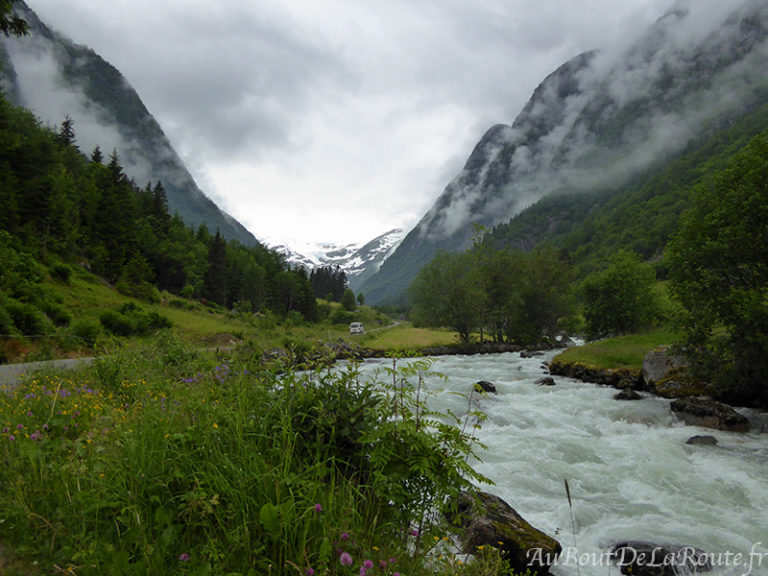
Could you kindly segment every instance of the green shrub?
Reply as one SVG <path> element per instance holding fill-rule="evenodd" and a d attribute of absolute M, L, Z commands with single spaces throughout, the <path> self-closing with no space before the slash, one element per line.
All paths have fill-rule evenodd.
<path fill-rule="evenodd" d="M 46 302 L 43 307 L 43 310 L 47 317 L 58 327 L 67 326 L 72 322 L 72 314 L 63 307 L 57 304 L 49 302 Z"/>
<path fill-rule="evenodd" d="M 54 265 L 51 269 L 51 276 L 56 279 L 66 284 L 69 284 L 71 277 L 72 271 L 70 267 L 64 264 L 59 263 Z"/>
<path fill-rule="evenodd" d="M 6 310 L 1 301 L 0 303 L 0 336 L 12 335 L 14 331 L 14 326 L 12 318 Z"/>
<path fill-rule="evenodd" d="M 53 330 L 51 323 L 41 311 L 31 303 L 18 301 L 13 299 L 7 299 L 5 302 L 5 307 L 15 326 L 23 335 L 37 335 L 50 334 Z"/>
<path fill-rule="evenodd" d="M 100 314 L 99 319 L 101 324 L 110 332 L 119 336 L 129 336 L 135 333 L 135 325 L 131 318 L 114 310 L 106 310 Z"/>
<path fill-rule="evenodd" d="M 132 302 L 128 302 L 121 307 L 118 311 L 112 310 L 106 311 L 100 315 L 100 322 L 105 328 L 114 334 L 119 336 L 142 335 L 172 327 L 172 323 L 168 318 L 153 311 L 149 312 Z"/>
<path fill-rule="evenodd" d="M 77 338 L 80 342 L 85 344 L 90 347 L 94 346 L 102 331 L 100 324 L 94 321 L 81 319 L 73 322 L 70 328 L 71 334 Z"/>
<path fill-rule="evenodd" d="M 354 321 L 355 317 L 352 313 L 345 311 L 341 309 L 337 309 L 334 313 L 330 321 L 334 324 L 348 324 Z"/>
<path fill-rule="evenodd" d="M 154 285 L 148 282 L 144 281 L 136 283 L 130 283 L 120 279 L 117 283 L 115 287 L 119 293 L 127 296 L 136 298 L 143 301 L 151 303 L 157 303 L 161 301 L 160 293 Z"/>

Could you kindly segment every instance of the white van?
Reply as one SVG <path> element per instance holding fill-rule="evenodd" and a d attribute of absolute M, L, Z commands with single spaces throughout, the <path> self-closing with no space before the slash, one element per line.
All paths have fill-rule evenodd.
<path fill-rule="evenodd" d="M 352 322 L 349 327 L 350 331 L 350 334 L 364 334 L 365 332 L 363 324 L 360 322 Z"/>

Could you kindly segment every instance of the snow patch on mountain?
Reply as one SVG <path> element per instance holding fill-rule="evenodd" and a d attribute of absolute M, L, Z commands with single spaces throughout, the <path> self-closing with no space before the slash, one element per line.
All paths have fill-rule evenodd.
<path fill-rule="evenodd" d="M 280 239 L 264 242 L 268 246 L 284 256 L 289 263 L 295 266 L 303 266 L 309 271 L 315 268 L 326 266 L 337 266 L 343 270 L 352 284 L 357 278 L 375 273 L 379 268 L 384 260 L 393 252 L 403 239 L 405 232 L 401 229 L 394 229 L 379 236 L 364 244 L 356 243 L 343 245 L 327 242 L 302 242 L 290 239 Z"/>

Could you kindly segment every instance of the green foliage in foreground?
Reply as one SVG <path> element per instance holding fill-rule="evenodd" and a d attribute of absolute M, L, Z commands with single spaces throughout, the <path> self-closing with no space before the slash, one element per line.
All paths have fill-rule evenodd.
<path fill-rule="evenodd" d="M 0 391 L 0 494 L 0 542 L 21 561 L 34 559 L 41 573 L 49 573 L 54 565 L 78 575 L 249 574 L 357 574 L 372 561 L 371 574 L 504 574 L 498 555 L 488 554 L 470 566 L 461 566 L 445 549 L 445 522 L 434 512 L 478 475 L 466 464 L 476 445 L 469 425 L 454 416 L 436 414 L 427 408 L 422 383 L 430 362 L 397 366 L 378 383 L 364 381 L 354 368 L 340 374 L 324 370 L 279 375 L 265 368 L 233 361 L 225 363 L 191 352 L 166 332 L 152 346 L 133 354 L 117 351 L 70 378 L 52 374 L 29 378 L 15 387 Z M 351 565 L 341 564 L 342 552 L 350 555 Z M 464 418 L 473 423 L 478 415 L 470 411 Z"/>

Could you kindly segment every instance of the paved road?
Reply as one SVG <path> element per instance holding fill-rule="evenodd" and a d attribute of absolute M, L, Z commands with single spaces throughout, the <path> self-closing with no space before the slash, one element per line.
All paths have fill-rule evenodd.
<path fill-rule="evenodd" d="M 16 384 L 20 375 L 42 370 L 53 368 L 57 369 L 72 369 L 82 364 L 91 362 L 94 358 L 79 358 L 75 359 L 64 359 L 45 361 L 24 363 L 12 364 L 4 364 L 0 365 L 0 385 Z"/>

